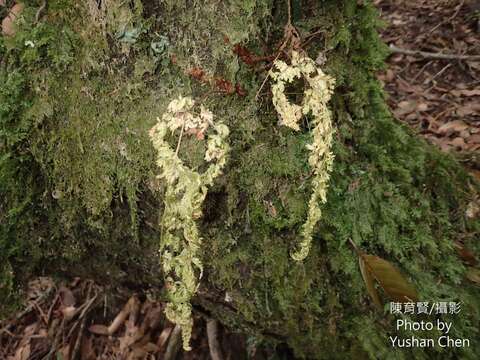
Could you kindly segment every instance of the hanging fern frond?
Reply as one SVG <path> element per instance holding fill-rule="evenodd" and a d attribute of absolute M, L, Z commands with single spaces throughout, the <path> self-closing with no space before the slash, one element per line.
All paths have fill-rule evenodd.
<path fill-rule="evenodd" d="M 298 132 L 299 128 L 299 122 L 304 115 L 311 114 L 313 118 L 313 142 L 307 146 L 310 151 L 309 164 L 313 170 L 314 178 L 312 183 L 313 193 L 310 199 L 307 219 L 302 229 L 302 238 L 295 251 L 291 254 L 293 259 L 299 261 L 305 259 L 309 252 L 311 245 L 313 230 L 322 215 L 319 203 L 327 202 L 327 190 L 334 157 L 331 151 L 334 132 L 331 113 L 327 106 L 333 92 L 335 80 L 316 66 L 315 62 L 303 52 L 293 51 L 290 65 L 280 60 L 275 61 L 270 75 L 275 82 L 272 86 L 273 104 L 280 117 L 281 124 L 289 127 Z M 290 103 L 285 93 L 286 85 L 296 79 L 304 79 L 308 87 L 304 92 L 303 103 L 299 105 Z"/>
<path fill-rule="evenodd" d="M 202 214 L 201 209 L 209 187 L 213 184 L 215 178 L 220 175 L 225 164 L 229 147 L 226 141 L 229 134 L 228 126 L 221 124 L 213 124 L 213 114 L 202 106 L 198 115 L 193 110 L 195 103 L 191 98 L 180 97 L 170 102 L 167 112 L 163 116 L 151 130 L 149 134 L 154 147 L 157 152 L 157 164 L 161 171 L 158 177 L 166 182 L 166 188 L 164 199 L 165 208 L 161 222 L 162 234 L 160 241 L 160 252 L 169 298 L 169 302 L 165 310 L 167 318 L 180 326 L 182 330 L 183 346 L 185 350 L 190 350 L 189 342 L 193 325 L 191 299 L 196 292 L 202 275 L 203 268 L 199 252 L 202 241 L 196 223 Z M 197 134 L 197 138 L 201 139 L 209 131 L 204 159 L 210 164 L 204 173 L 199 173 L 187 167 L 178 156 L 178 151 L 183 133 Z M 175 131 L 180 129 L 181 133 L 176 151 L 171 147 L 165 139 L 168 131 Z"/>

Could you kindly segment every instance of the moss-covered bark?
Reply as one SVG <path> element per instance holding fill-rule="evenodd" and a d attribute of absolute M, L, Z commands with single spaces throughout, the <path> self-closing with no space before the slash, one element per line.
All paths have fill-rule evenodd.
<path fill-rule="evenodd" d="M 47 15 L 35 26 L 33 21 L 39 4 L 32 0 L 27 3 L 15 38 L 0 38 L 0 222 L 0 292 L 14 296 L 16 280 L 41 272 L 87 275 L 114 284 L 119 282 L 160 287 L 162 276 L 158 261 L 159 233 L 158 220 L 162 213 L 162 183 L 156 178 L 155 153 L 147 134 L 169 102 L 180 94 L 198 99 L 230 128 L 230 155 L 224 173 L 208 193 L 199 225 L 204 240 L 203 257 L 205 272 L 195 307 L 209 312 L 230 326 L 250 333 L 258 339 L 287 342 L 297 355 L 318 358 L 352 357 L 379 358 L 472 358 L 478 346 L 479 290 L 463 278 L 466 269 L 457 256 L 453 241 L 460 239 L 473 251 L 478 253 L 479 221 L 465 219 L 465 208 L 478 187 L 452 158 L 436 151 L 392 119 L 374 72 L 382 66 L 386 48 L 378 39 L 376 13 L 370 1 L 292 0 L 294 24 L 303 36 L 316 32 L 305 48 L 313 59 L 321 52 L 326 56 L 325 71 L 336 79 L 336 90 L 331 103 L 336 131 L 333 151 L 335 158 L 328 196 L 309 257 L 302 263 L 294 262 L 288 254 L 296 246 L 312 189 L 306 144 L 312 141 L 307 118 L 300 133 L 280 126 L 265 86 L 258 101 L 254 98 L 265 75 L 243 63 L 231 49 L 239 42 L 255 53 L 272 52 L 283 34 L 287 11 L 285 3 L 270 0 L 190 1 L 131 2 L 91 1 L 50 0 Z M 470 349 L 392 349 L 387 337 L 394 332 L 394 318 L 374 310 L 363 283 L 355 254 L 348 245 L 349 238 L 370 254 L 378 255 L 397 265 L 411 279 L 424 301 L 462 301 L 461 314 L 441 316 L 454 322 L 451 336 L 471 339 Z M 185 137 L 178 152 L 191 168 L 201 167 L 205 142 Z M 226 80 L 241 87 L 247 96 L 225 95 Z M 198 81 L 200 68 L 211 83 Z"/>

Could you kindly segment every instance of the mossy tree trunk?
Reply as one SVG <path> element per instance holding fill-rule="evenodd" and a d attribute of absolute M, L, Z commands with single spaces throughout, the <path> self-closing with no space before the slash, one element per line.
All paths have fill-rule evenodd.
<path fill-rule="evenodd" d="M 478 347 L 479 291 L 464 278 L 466 268 L 454 251 L 457 240 L 478 253 L 479 222 L 465 217 L 465 210 L 478 188 L 458 163 L 417 138 L 391 117 L 374 72 L 382 67 L 387 50 L 377 36 L 378 17 L 370 0 L 292 0 L 292 22 L 303 38 L 303 47 L 337 83 L 331 104 L 336 132 L 333 150 L 335 157 L 328 196 L 309 256 L 302 262 L 293 261 L 289 254 L 297 243 L 312 190 L 307 145 L 312 140 L 307 117 L 299 132 L 280 126 L 271 102 L 268 81 L 256 97 L 266 74 L 263 61 L 250 67 L 248 55 L 275 55 L 287 20 L 287 2 L 267 0 L 193 1 L 89 1 L 51 0 L 39 23 L 34 22 L 39 3 L 27 0 L 14 37 L 0 39 L 0 210 L 0 249 L 1 291 L 13 298 L 17 281 L 39 273 L 91 276 L 103 283 L 162 288 L 162 276 L 158 256 L 164 184 L 156 178 L 155 153 L 147 132 L 165 111 L 168 103 L 179 95 L 190 96 L 210 109 L 230 130 L 230 155 L 223 174 L 208 192 L 199 226 L 203 240 L 202 255 L 205 271 L 194 305 L 197 310 L 211 314 L 232 328 L 246 331 L 260 339 L 284 342 L 299 356 L 330 359 L 334 357 L 401 358 L 414 355 L 419 358 L 469 358 Z M 392 349 L 387 335 L 394 334 L 394 318 L 377 311 L 368 297 L 349 238 L 367 253 L 378 255 L 396 265 L 414 283 L 423 301 L 462 301 L 461 314 L 443 316 L 453 322 L 452 337 L 471 339 L 470 349 Z M 205 142 L 196 138 L 184 137 L 178 155 L 192 168 L 202 169 Z"/>

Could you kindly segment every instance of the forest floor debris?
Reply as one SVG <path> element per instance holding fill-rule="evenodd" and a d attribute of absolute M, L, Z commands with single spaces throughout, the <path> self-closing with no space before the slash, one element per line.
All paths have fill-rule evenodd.
<path fill-rule="evenodd" d="M 181 340 L 179 328 L 167 320 L 164 314 L 165 303 L 152 299 L 148 293 L 125 295 L 132 292 L 128 289 L 111 291 L 88 280 L 76 278 L 68 284 L 57 282 L 50 278 L 40 277 L 30 282 L 25 293 L 24 309 L 0 322 L 0 359 L 13 360 L 58 359 L 66 360 L 123 359 L 127 360 L 148 359 L 210 359 L 213 353 L 215 359 L 265 359 L 269 356 L 262 350 L 257 350 L 254 344 L 247 344 L 247 336 L 229 332 L 216 321 L 196 316 L 194 330 L 192 336 L 192 351 L 184 352 L 181 348 Z"/>
<path fill-rule="evenodd" d="M 453 153 L 467 162 L 475 176 L 479 175 L 480 164 L 474 155 L 480 151 L 480 58 L 480 30 L 478 26 L 479 14 L 471 9 L 476 1 L 398 0 L 377 0 L 376 3 L 387 26 L 382 32 L 383 39 L 394 50 L 387 61 L 388 69 L 378 76 L 385 85 L 385 89 L 389 96 L 388 102 L 396 118 L 411 126 L 416 132 L 445 152 Z M 442 59 L 447 54 L 455 54 L 461 57 Z M 439 56 L 422 56 L 422 53 L 435 54 Z"/>

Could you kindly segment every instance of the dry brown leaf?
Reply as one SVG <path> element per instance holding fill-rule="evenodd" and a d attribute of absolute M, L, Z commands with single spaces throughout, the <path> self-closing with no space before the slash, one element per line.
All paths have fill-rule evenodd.
<path fill-rule="evenodd" d="M 407 22 L 405 20 L 399 19 L 393 19 L 392 22 L 393 25 L 397 26 L 401 25 L 405 25 Z"/>
<path fill-rule="evenodd" d="M 51 278 L 45 277 L 39 277 L 29 282 L 28 285 L 27 297 L 30 301 L 31 300 L 37 299 L 41 297 L 50 289 L 54 287 L 54 284 Z"/>
<path fill-rule="evenodd" d="M 91 338 L 89 337 L 84 337 L 86 336 L 82 337 L 81 350 L 81 359 L 88 360 L 93 360 L 97 359 L 97 357 L 93 348 Z"/>
<path fill-rule="evenodd" d="M 473 219 L 479 216 L 480 212 L 480 203 L 479 205 L 478 201 L 471 201 L 467 206 L 466 213 L 465 211 L 465 216 L 469 219 Z"/>
<path fill-rule="evenodd" d="M 130 321 L 126 321 L 126 330 L 124 336 L 123 336 L 119 339 L 120 343 L 120 350 L 123 351 L 128 348 L 142 338 L 144 334 L 142 330 L 137 326 L 133 325 Z"/>
<path fill-rule="evenodd" d="M 456 112 L 458 116 L 462 117 L 474 114 L 478 115 L 479 113 L 480 115 L 480 103 L 471 101 L 471 102 L 466 103 L 461 106 L 457 108 Z"/>
<path fill-rule="evenodd" d="M 136 302 L 137 301 L 135 296 L 132 296 L 128 301 L 124 307 L 117 315 L 108 328 L 108 332 L 110 335 L 116 332 L 120 326 L 124 323 L 127 317 L 130 313 L 131 312 L 133 307 Z"/>
<path fill-rule="evenodd" d="M 129 324 L 134 325 L 137 321 L 141 307 L 141 305 L 140 300 L 136 297 L 135 296 L 131 298 L 133 299 L 130 305 Z"/>
<path fill-rule="evenodd" d="M 31 347 L 29 342 L 18 348 L 14 355 L 13 360 L 28 360 L 30 356 L 31 351 Z"/>
<path fill-rule="evenodd" d="M 391 55 L 390 61 L 393 63 L 399 63 L 403 61 L 404 59 L 404 55 L 402 54 L 396 54 L 392 56 Z M 394 22 L 398 20 L 393 20 L 394 25 L 396 23 Z"/>
<path fill-rule="evenodd" d="M 359 259 L 359 264 L 362 276 L 367 288 L 367 290 L 375 305 L 381 309 L 383 306 L 378 294 L 377 289 L 376 291 L 373 275 L 372 277 L 371 272 L 366 269 L 366 266 L 362 256 L 360 256 Z"/>
<path fill-rule="evenodd" d="M 74 306 L 76 302 L 75 298 L 72 291 L 69 289 L 63 286 L 62 285 L 59 289 L 59 293 L 62 303 L 65 307 Z"/>
<path fill-rule="evenodd" d="M 153 343 L 149 342 L 143 346 L 143 350 L 145 350 L 147 352 L 154 352 L 158 351 L 158 347 Z"/>
<path fill-rule="evenodd" d="M 415 111 L 411 113 L 407 115 L 404 119 L 406 122 L 412 123 L 419 118 L 419 114 Z"/>
<path fill-rule="evenodd" d="M 155 344 L 151 343 L 147 343 L 140 347 L 137 347 L 131 352 L 127 358 L 127 360 L 148 359 L 148 354 L 156 353 L 158 352 L 158 348 Z"/>
<path fill-rule="evenodd" d="M 448 145 L 448 143 L 441 142 L 439 146 L 440 146 L 440 150 L 443 152 L 448 153 L 452 150 L 452 147 Z"/>
<path fill-rule="evenodd" d="M 152 330 L 156 330 L 160 325 L 163 318 L 163 310 L 161 306 L 154 306 L 149 309 L 145 316 L 144 320 L 142 324 L 142 329 L 146 330 L 148 329 Z"/>
<path fill-rule="evenodd" d="M 464 140 L 468 140 L 469 136 L 470 138 L 470 134 L 469 130 L 465 130 L 461 131 L 458 135 L 464 139 Z"/>
<path fill-rule="evenodd" d="M 450 145 L 456 148 L 458 148 L 458 150 L 463 150 L 466 146 L 465 140 L 461 137 L 457 137 L 455 138 L 449 142 L 447 143 Z"/>
<path fill-rule="evenodd" d="M 389 68 L 386 72 L 385 77 L 386 81 L 391 82 L 395 77 L 395 76 L 394 72 L 390 69 Z"/>
<path fill-rule="evenodd" d="M 444 87 L 438 86 L 440 85 L 435 85 L 434 88 L 436 90 L 444 93 L 448 93 L 449 91 L 449 89 Z"/>
<path fill-rule="evenodd" d="M 480 170 L 472 169 L 468 169 L 470 174 L 478 181 L 480 182 Z"/>
<path fill-rule="evenodd" d="M 424 93 L 423 89 L 419 86 L 410 84 L 404 80 L 399 78 L 397 78 L 397 85 L 400 91 L 410 93 Z"/>
<path fill-rule="evenodd" d="M 414 111 L 417 107 L 417 101 L 413 100 L 409 100 L 411 101 L 402 101 L 397 104 L 397 108 L 394 112 L 397 117 L 401 117 L 402 116 L 410 113 Z"/>
<path fill-rule="evenodd" d="M 109 335 L 108 328 L 108 327 L 104 325 L 94 324 L 89 327 L 89 331 L 92 333 L 99 335 Z"/>
<path fill-rule="evenodd" d="M 10 10 L 9 14 L 2 21 L 2 34 L 5 36 L 12 36 L 14 35 L 16 31 L 15 26 L 15 22 L 22 12 L 24 8 L 24 4 L 15 4 Z"/>
<path fill-rule="evenodd" d="M 469 151 L 474 152 L 478 150 L 480 150 L 480 143 L 473 143 L 469 144 L 467 151 L 468 150 Z"/>
<path fill-rule="evenodd" d="M 451 94 L 457 97 L 461 97 L 463 96 L 467 97 L 476 96 L 480 96 L 480 89 L 474 89 L 472 90 L 453 90 L 452 89 Z"/>
<path fill-rule="evenodd" d="M 384 73 L 382 73 L 378 75 L 378 77 L 381 81 L 385 82 L 389 82 L 393 81 L 393 80 L 395 76 L 394 72 L 390 69 L 389 69 Z"/>
<path fill-rule="evenodd" d="M 455 242 L 455 247 L 460 258 L 466 263 L 472 266 L 476 266 L 477 261 L 474 255 L 470 250 L 466 249 L 464 245 L 460 242 Z"/>
<path fill-rule="evenodd" d="M 419 102 L 417 105 L 417 106 L 416 110 L 419 111 L 424 112 L 428 110 L 429 108 L 428 104 L 424 102 Z"/>
<path fill-rule="evenodd" d="M 438 138 L 434 135 L 430 134 L 426 134 L 425 137 L 425 138 L 433 144 L 439 146 L 441 145 L 442 141 L 443 140 Z"/>
<path fill-rule="evenodd" d="M 67 344 L 61 348 L 60 349 L 57 353 L 56 359 L 62 359 L 67 360 L 65 359 L 70 359 L 70 346 L 71 345 Z M 57 355 L 60 354 L 60 356 Z"/>
<path fill-rule="evenodd" d="M 27 360 L 30 358 L 31 350 L 31 346 L 30 342 L 32 337 L 36 332 L 39 326 L 38 321 L 24 328 L 23 335 L 12 360 Z"/>
<path fill-rule="evenodd" d="M 474 283 L 478 285 L 480 285 L 480 270 L 472 267 L 469 267 L 465 275 L 466 275 L 467 279 Z"/>
<path fill-rule="evenodd" d="M 160 353 L 162 353 L 167 344 L 167 340 L 168 340 L 173 329 L 173 326 L 166 326 L 162 331 L 157 341 L 157 345 Z"/>
<path fill-rule="evenodd" d="M 469 128 L 469 125 L 464 122 L 465 121 L 460 120 L 456 120 L 454 121 L 448 122 L 439 127 L 437 131 L 440 134 L 445 134 L 455 132 L 460 132 Z"/>
<path fill-rule="evenodd" d="M 127 348 L 134 343 L 134 341 L 133 337 L 132 337 L 127 334 L 124 336 L 119 337 L 119 349 L 121 353 L 124 353 Z"/>
<path fill-rule="evenodd" d="M 380 285 L 388 297 L 397 302 L 410 302 L 419 300 L 415 289 L 391 263 L 377 256 L 364 254 L 360 254 L 364 263 L 364 271 L 370 272 L 370 277 L 373 277 Z"/>
<path fill-rule="evenodd" d="M 473 69 L 480 71 L 480 62 L 474 61 L 467 61 L 468 66 Z M 479 39 L 475 40 L 478 41 L 478 40 Z"/>
<path fill-rule="evenodd" d="M 466 139 L 468 143 L 480 143 L 480 134 L 475 134 L 471 135 Z"/>
<path fill-rule="evenodd" d="M 148 354 L 148 352 L 145 352 L 143 349 L 139 348 L 138 348 L 129 353 L 127 357 L 126 356 L 126 360 L 135 360 L 146 359 Z"/>
<path fill-rule="evenodd" d="M 78 312 L 80 310 L 73 306 L 69 306 L 65 307 L 61 306 L 60 310 L 66 320 L 69 320 L 72 319 Z"/>

